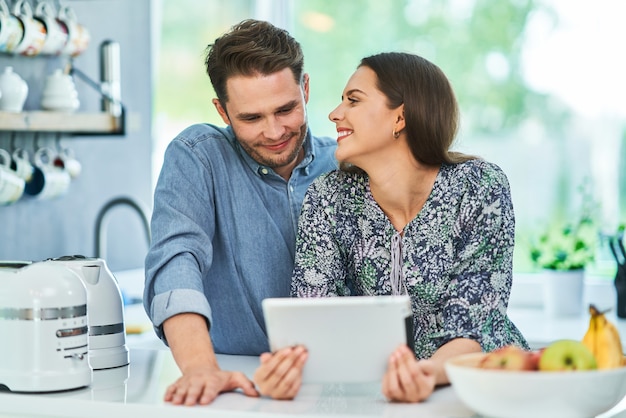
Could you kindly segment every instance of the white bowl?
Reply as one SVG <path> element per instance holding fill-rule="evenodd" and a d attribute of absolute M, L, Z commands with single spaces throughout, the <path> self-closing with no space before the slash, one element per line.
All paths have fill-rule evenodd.
<path fill-rule="evenodd" d="M 626 395 L 626 367 L 609 370 L 547 372 L 527 371 L 487 370 L 477 366 L 486 353 L 473 353 L 455 357 L 445 362 L 445 369 L 453 388 L 458 396 L 469 408 L 486 417 L 511 418 L 561 418 L 590 418 L 609 410 L 620 402 Z"/>

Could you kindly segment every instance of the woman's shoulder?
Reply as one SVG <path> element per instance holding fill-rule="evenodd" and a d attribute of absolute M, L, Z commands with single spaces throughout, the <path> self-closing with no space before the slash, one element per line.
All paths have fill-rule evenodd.
<path fill-rule="evenodd" d="M 508 178 L 502 169 L 496 164 L 480 158 L 477 158 L 460 163 L 448 165 L 443 165 L 445 173 L 449 180 L 454 181 L 460 181 L 469 185 L 484 186 L 499 184 L 508 188 Z"/>
<path fill-rule="evenodd" d="M 355 188 L 359 189 L 365 187 L 367 183 L 367 177 L 365 174 L 361 173 L 345 171 L 340 169 L 336 169 L 325 173 L 319 176 L 314 182 L 316 186 L 336 191 L 353 189 Z"/>
<path fill-rule="evenodd" d="M 356 197 L 360 197 L 364 195 L 367 185 L 367 175 L 360 173 L 349 172 L 337 169 L 324 173 L 315 179 L 309 189 L 309 193 L 317 196 L 327 201 L 334 201 L 343 200 Z"/>

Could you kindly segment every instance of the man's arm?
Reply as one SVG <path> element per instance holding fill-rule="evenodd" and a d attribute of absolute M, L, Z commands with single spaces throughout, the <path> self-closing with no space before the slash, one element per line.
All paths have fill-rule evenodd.
<path fill-rule="evenodd" d="M 176 363 L 182 373 L 181 377 L 166 389 L 164 401 L 179 405 L 210 404 L 220 393 L 230 391 L 240 388 L 246 396 L 259 396 L 252 382 L 241 372 L 222 371 L 219 367 L 217 360 L 210 338 L 206 319 L 202 316 L 194 313 L 182 313 L 174 316 L 166 320 L 163 324 L 164 333 Z"/>

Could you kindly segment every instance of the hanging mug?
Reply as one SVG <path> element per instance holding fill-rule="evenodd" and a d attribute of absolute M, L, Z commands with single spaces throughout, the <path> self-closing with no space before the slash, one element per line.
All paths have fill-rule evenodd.
<path fill-rule="evenodd" d="M 23 0 L 17 0 L 13 6 L 13 15 L 21 21 L 23 29 L 23 35 L 22 39 L 13 52 L 24 55 L 30 56 L 39 54 L 44 45 L 46 38 L 46 30 L 42 22 L 33 18 L 32 10 L 29 3 Z"/>
<path fill-rule="evenodd" d="M 43 54 L 57 55 L 61 53 L 65 47 L 68 40 L 68 35 L 67 26 L 56 19 L 56 12 L 53 5 L 45 0 L 38 3 L 35 9 L 34 18 L 42 23 L 46 30 L 46 38 L 40 53 Z"/>
<path fill-rule="evenodd" d="M 11 156 L 6 150 L 0 148 L 0 158 L 2 161 L 0 164 L 0 205 L 6 205 L 14 203 L 21 198 L 25 189 L 25 181 L 20 177 L 10 168 Z"/>
<path fill-rule="evenodd" d="M 73 179 L 77 178 L 80 174 L 82 170 L 82 166 L 80 162 L 75 158 L 74 153 L 71 148 L 64 147 L 57 155 L 53 162 L 55 166 L 67 171 L 71 178 Z"/>
<path fill-rule="evenodd" d="M 34 168 L 29 159 L 29 154 L 24 148 L 18 148 L 13 151 L 12 156 L 10 167 L 20 177 L 26 182 L 28 182 L 32 179 Z"/>
<path fill-rule="evenodd" d="M 0 0 L 0 52 L 12 53 L 21 41 L 23 37 L 23 30 L 21 22 L 17 17 L 11 14 L 9 8 L 4 0 Z"/>
<path fill-rule="evenodd" d="M 74 11 L 71 7 L 66 5 L 60 8 L 58 15 L 58 19 L 67 29 L 68 39 L 64 48 L 61 53 L 66 55 L 75 56 L 79 55 L 87 49 L 90 39 L 90 34 L 86 27 L 79 23 L 78 23 L 76 15 Z"/>
<path fill-rule="evenodd" d="M 53 165 L 54 157 L 54 153 L 51 148 L 44 147 L 39 149 L 35 152 L 34 159 L 34 170 L 32 180 L 26 184 L 24 193 L 28 195 L 37 197 L 39 199 L 51 199 L 65 194 L 69 188 L 71 180 L 69 173 L 62 169 Z"/>

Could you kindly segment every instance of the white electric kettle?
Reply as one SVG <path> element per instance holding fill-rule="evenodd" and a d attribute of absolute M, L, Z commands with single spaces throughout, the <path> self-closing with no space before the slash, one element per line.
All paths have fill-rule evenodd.
<path fill-rule="evenodd" d="M 47 392 L 74 389 L 90 385 L 92 377 L 87 357 L 88 344 L 87 291 L 81 280 L 74 272 L 60 264 L 16 262 L 0 262 L 0 340 L 2 344 L 0 360 L 0 389 L 18 392 Z"/>
<path fill-rule="evenodd" d="M 126 345 L 123 300 L 117 281 L 103 259 L 86 257 L 81 255 L 72 255 L 47 260 L 41 263 L 45 265 L 62 265 L 74 271 L 82 279 L 87 291 L 87 300 L 89 324 L 89 364 L 93 370 L 99 370 L 125 366 L 129 364 L 129 352 Z"/>

